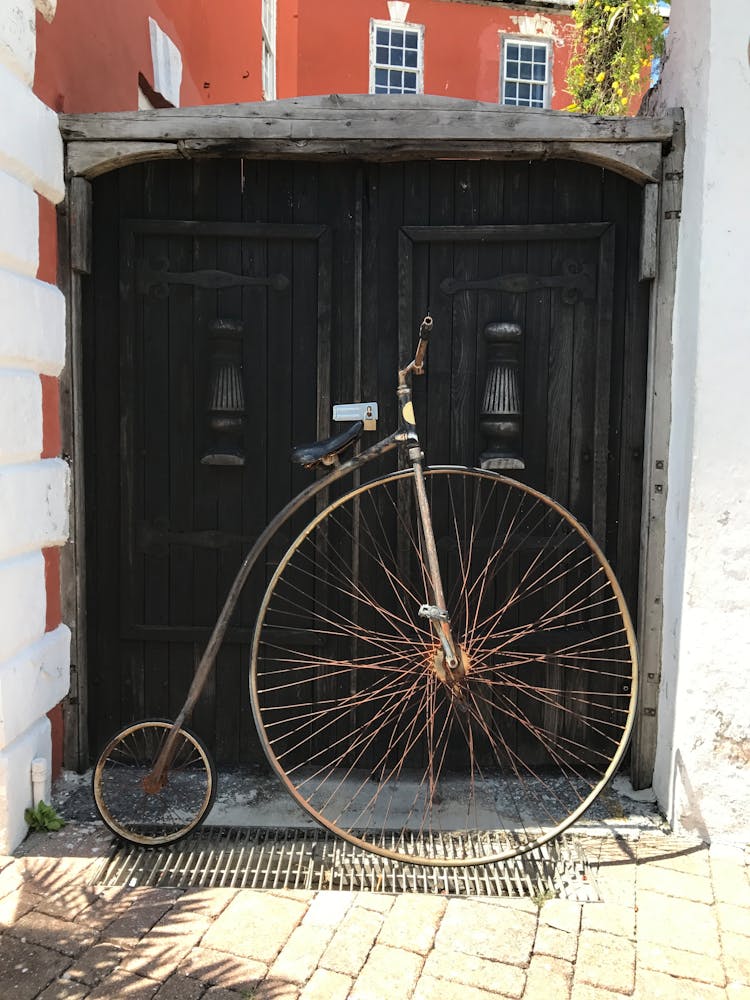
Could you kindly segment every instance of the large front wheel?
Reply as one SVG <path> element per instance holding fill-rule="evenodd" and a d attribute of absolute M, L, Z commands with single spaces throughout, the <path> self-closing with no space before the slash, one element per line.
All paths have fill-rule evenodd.
<path fill-rule="evenodd" d="M 251 686 L 253 709 L 262 743 L 270 762 L 296 801 L 321 824 L 352 843 L 396 860 L 442 865 L 498 861 L 532 849 L 557 835 L 583 814 L 612 776 L 625 751 L 634 715 L 637 674 L 634 634 L 620 588 L 599 547 L 576 519 L 551 499 L 513 480 L 474 469 L 436 468 L 425 477 L 452 634 L 459 652 L 459 680 L 446 678 L 441 648 L 430 623 L 418 613 L 430 593 L 410 470 L 386 476 L 349 492 L 321 512 L 292 544 L 273 575 L 261 608 L 252 649 Z"/>

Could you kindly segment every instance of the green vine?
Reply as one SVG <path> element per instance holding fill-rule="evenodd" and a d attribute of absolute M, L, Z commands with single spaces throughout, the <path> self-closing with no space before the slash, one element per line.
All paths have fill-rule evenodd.
<path fill-rule="evenodd" d="M 579 0 L 572 13 L 575 29 L 573 49 L 567 77 L 568 88 L 573 99 L 567 110 L 594 114 L 625 115 L 632 98 L 643 92 L 648 82 L 648 72 L 653 56 L 662 54 L 664 22 L 662 17 L 648 0 Z"/>

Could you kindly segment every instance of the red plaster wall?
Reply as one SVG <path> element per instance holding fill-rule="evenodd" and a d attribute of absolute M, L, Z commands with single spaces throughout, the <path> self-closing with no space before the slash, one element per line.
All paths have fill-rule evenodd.
<path fill-rule="evenodd" d="M 388 10 L 385 0 L 348 0 L 344 5 L 338 0 L 279 0 L 279 61 L 285 67 L 279 78 L 279 97 L 334 93 L 367 93 L 369 88 L 369 19 L 388 20 Z M 406 23 L 425 25 L 425 74 L 424 92 L 428 94 L 495 102 L 499 99 L 500 51 L 499 33 L 518 34 L 517 17 L 534 15 L 535 11 L 526 7 L 515 8 L 483 3 L 451 2 L 444 0 L 411 0 Z M 555 23 L 557 39 L 563 44 L 553 46 L 553 92 L 551 106 L 558 109 L 566 107 L 571 101 L 564 84 L 569 54 L 567 35 L 571 22 L 569 16 L 545 10 L 542 14 Z M 299 37 L 299 51 L 295 61 L 294 37 Z M 288 65 L 296 62 L 295 70 Z"/>
<path fill-rule="evenodd" d="M 181 106 L 261 100 L 260 0 L 137 0 L 103 4 L 86 0 L 60 0 L 55 18 L 50 25 L 37 16 L 37 49 L 35 93 L 56 111 L 79 113 L 136 109 L 139 71 L 153 84 L 148 19 L 150 15 L 180 49 L 183 61 Z"/>

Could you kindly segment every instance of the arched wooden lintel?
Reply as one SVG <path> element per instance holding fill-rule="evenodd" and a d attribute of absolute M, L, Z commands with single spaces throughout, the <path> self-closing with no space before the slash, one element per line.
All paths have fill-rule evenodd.
<path fill-rule="evenodd" d="M 602 118 L 555 111 L 510 108 L 492 104 L 429 96 L 405 97 L 344 96 L 334 95 L 249 104 L 218 105 L 191 108 L 60 116 L 61 131 L 66 143 L 67 175 L 89 178 L 132 163 L 152 159 L 233 156 L 265 159 L 274 158 L 396 160 L 446 158 L 511 160 L 572 159 L 608 168 L 641 184 L 660 182 L 662 157 L 669 149 L 675 129 L 675 117 Z"/>

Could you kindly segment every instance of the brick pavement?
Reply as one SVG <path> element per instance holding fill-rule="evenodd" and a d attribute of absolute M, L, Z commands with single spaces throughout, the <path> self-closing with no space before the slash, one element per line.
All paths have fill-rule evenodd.
<path fill-rule="evenodd" d="M 103 888 L 86 884 L 97 859 L 84 851 L 52 857 L 54 838 L 37 835 L 26 843 L 23 856 L 0 858 L 0 997 L 5 1000 L 364 1000 L 486 1000 L 496 997 L 539 1000 L 616 1000 L 623 997 L 664 1000 L 750 1000 L 750 885 L 742 851 L 700 845 L 673 837 L 651 834 L 636 841 L 605 837 L 585 842 L 603 901 L 591 903 L 355 893 L 207 889 Z"/>

